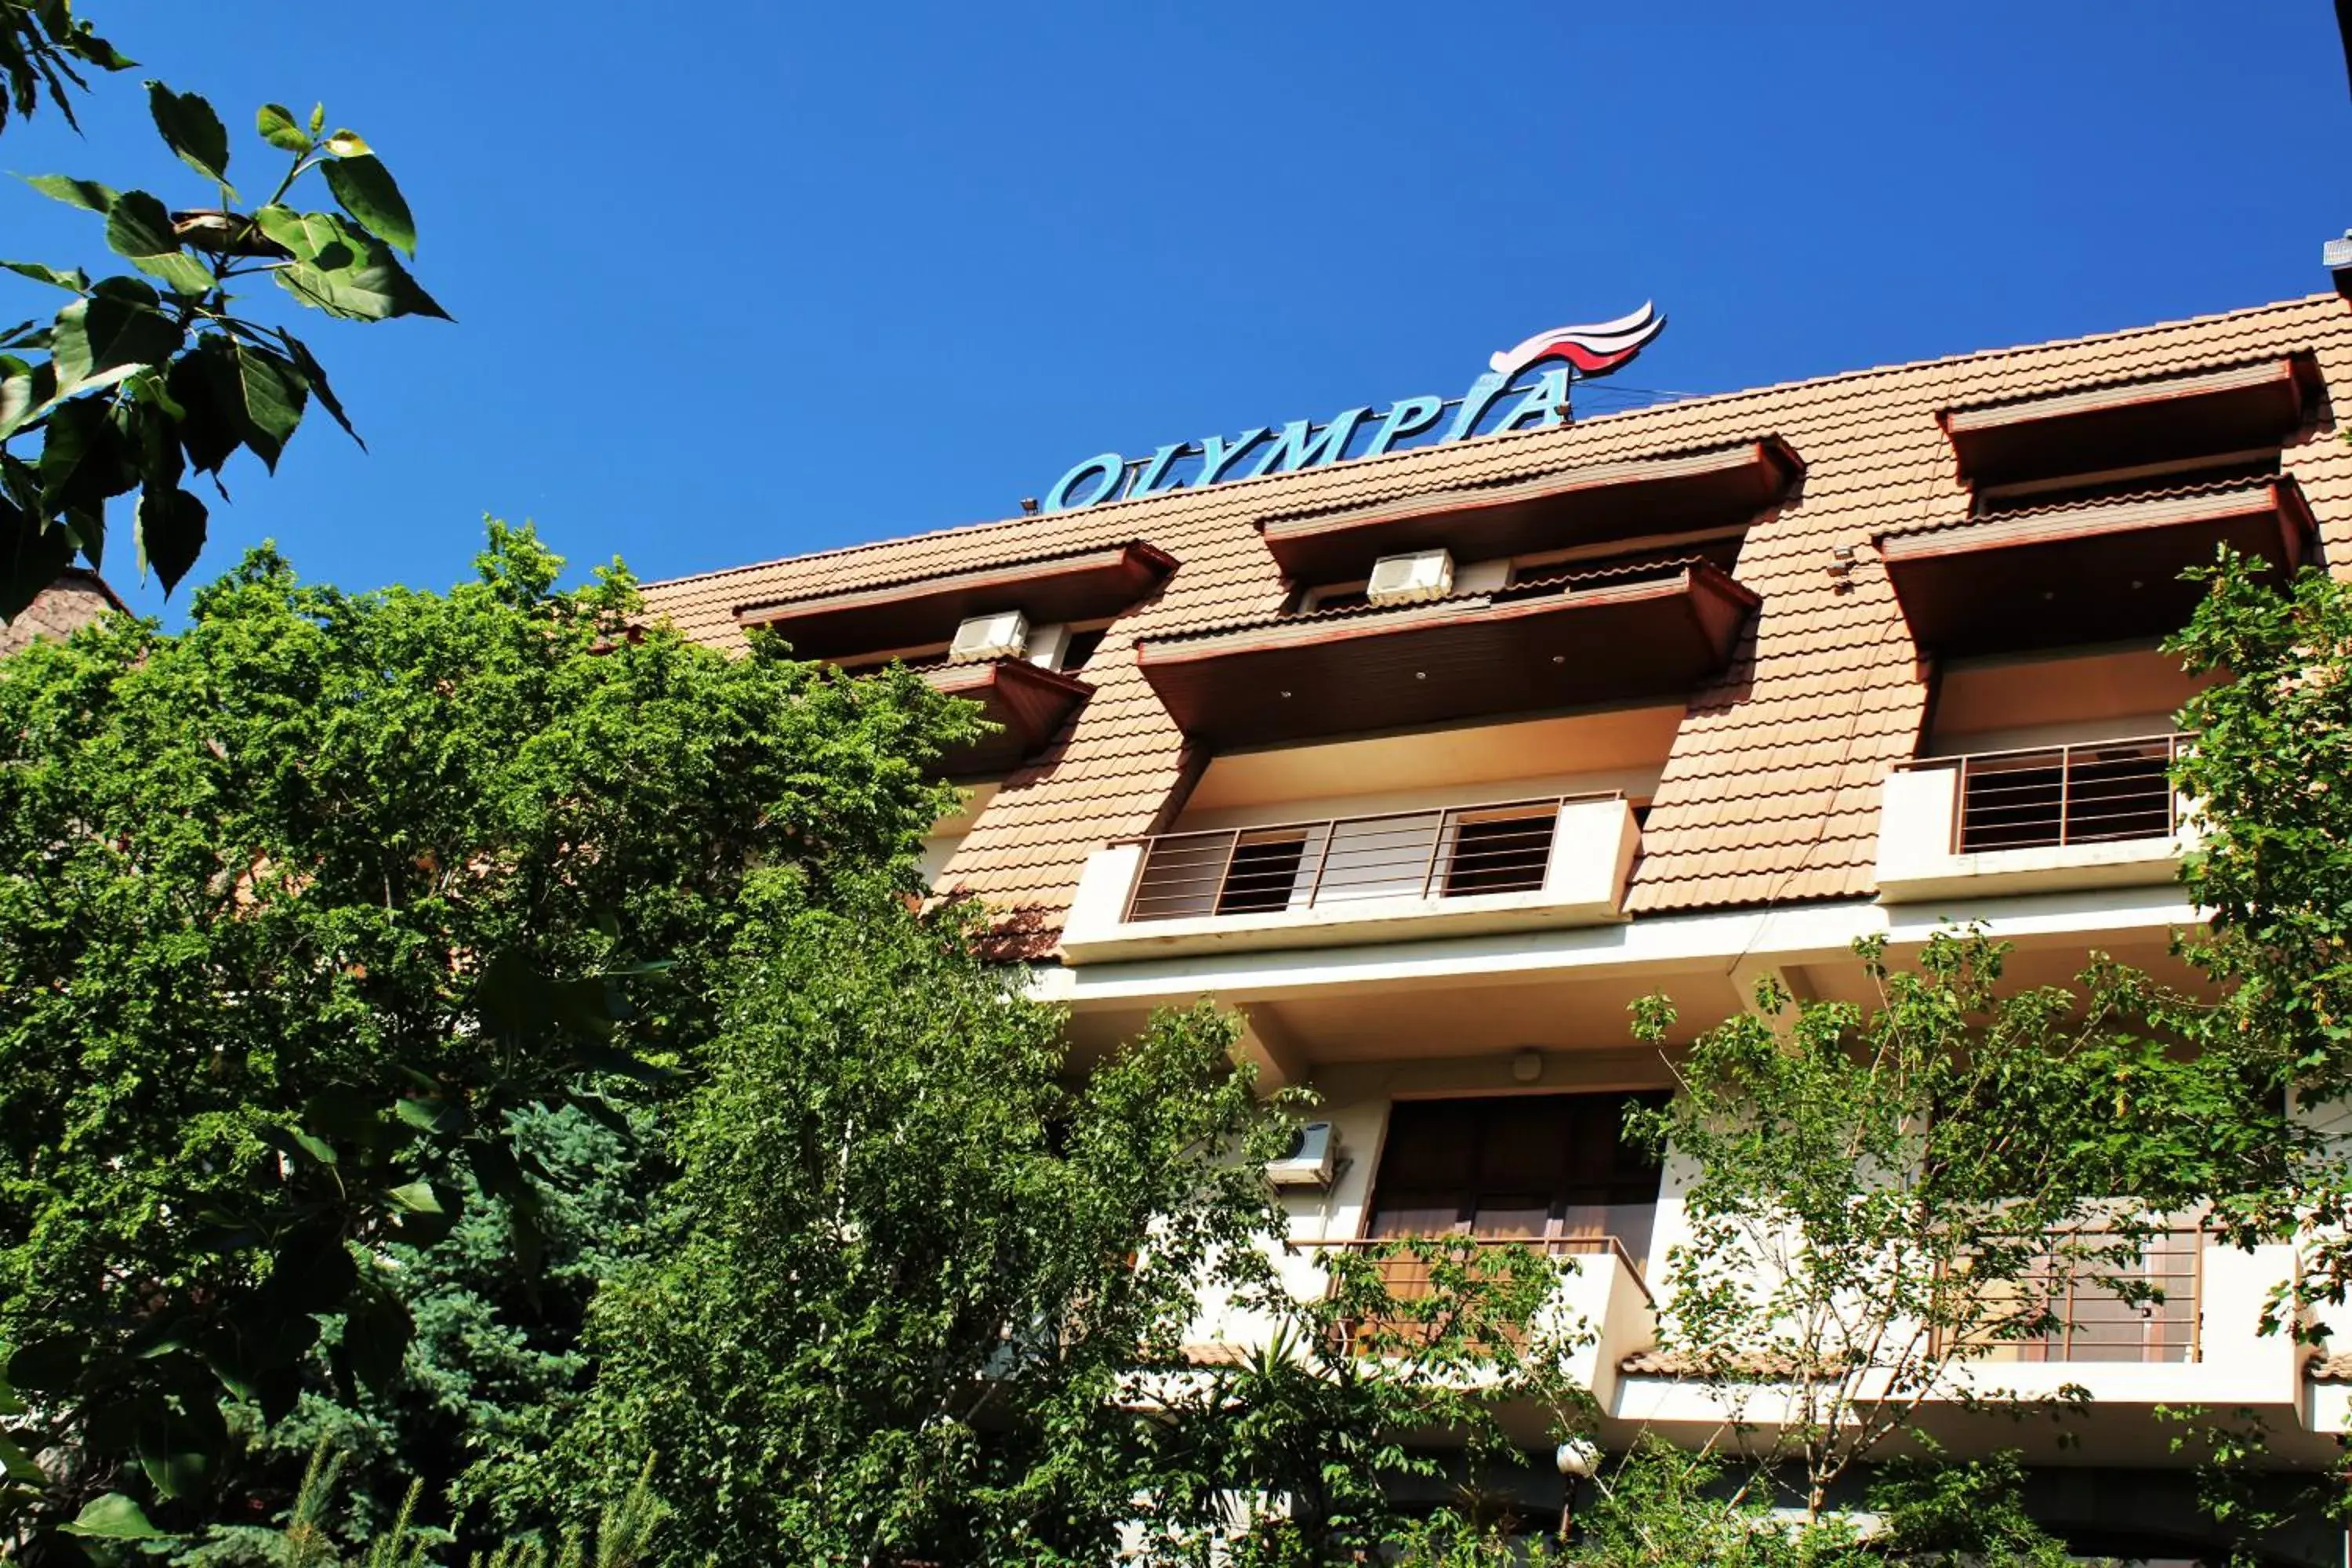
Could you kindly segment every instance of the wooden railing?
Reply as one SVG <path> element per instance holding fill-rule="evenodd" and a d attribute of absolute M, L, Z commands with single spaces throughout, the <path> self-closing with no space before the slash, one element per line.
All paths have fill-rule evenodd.
<path fill-rule="evenodd" d="M 1145 847 L 1123 918 L 1135 921 L 1303 910 L 1356 899 L 1452 897 L 1538 890 L 1544 885 L 1561 808 L 1570 803 L 1621 798 L 1614 791 L 1591 794 L 1236 828 L 1185 832 L 1118 841 Z"/>
<path fill-rule="evenodd" d="M 1916 760 L 1908 768 L 1952 767 L 1958 773 L 1953 837 L 1954 853 L 2078 845 L 2172 836 L 2179 829 L 2179 798 L 2170 781 L 2170 771 L 2190 736 L 2173 734 Z"/>

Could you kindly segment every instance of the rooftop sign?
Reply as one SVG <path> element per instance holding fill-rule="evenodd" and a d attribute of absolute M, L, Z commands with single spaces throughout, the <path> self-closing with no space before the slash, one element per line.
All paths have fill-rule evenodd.
<path fill-rule="evenodd" d="M 1648 304 L 1614 321 L 1552 329 L 1490 356 L 1488 368 L 1458 400 L 1423 395 L 1402 398 L 1376 417 L 1369 406 L 1345 409 L 1324 424 L 1303 419 L 1286 424 L 1277 433 L 1265 426 L 1161 446 L 1146 458 L 1105 452 L 1073 466 L 1053 487 L 1043 502 L 1045 511 L 1071 510 L 1178 489 L 1320 467 L 1352 457 L 1370 457 L 1411 445 L 1442 445 L 1486 433 L 1550 426 L 1567 422 L 1571 381 L 1605 375 L 1634 358 L 1663 330 L 1666 319 Z M 1540 365 L 1550 366 L 1524 385 L 1519 377 Z M 1517 395 L 1500 419 L 1491 418 L 1497 407 Z M 1422 440 L 1443 423 L 1443 433 Z"/>

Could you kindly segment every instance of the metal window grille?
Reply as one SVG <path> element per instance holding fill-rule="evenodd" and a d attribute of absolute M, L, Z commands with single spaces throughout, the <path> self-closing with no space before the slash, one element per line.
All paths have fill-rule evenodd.
<path fill-rule="evenodd" d="M 2179 808 L 2169 773 L 2189 736 L 2171 735 L 1935 759 L 1935 765 L 1957 765 L 1959 777 L 1955 849 L 1959 853 L 2075 845 L 2172 836 L 2179 830 Z"/>
<path fill-rule="evenodd" d="M 1310 909 L 1351 900 L 1387 898 L 1454 898 L 1538 890 L 1546 879 L 1561 807 L 1572 802 L 1619 798 L 1611 793 L 1240 828 L 1160 835 L 1139 841 L 1146 847 L 1125 915 L 1129 922 Z"/>

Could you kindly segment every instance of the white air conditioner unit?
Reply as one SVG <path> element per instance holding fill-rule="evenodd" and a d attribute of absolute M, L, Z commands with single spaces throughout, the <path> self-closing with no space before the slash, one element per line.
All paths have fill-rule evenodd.
<path fill-rule="evenodd" d="M 1029 627 L 1024 615 L 1017 610 L 967 619 L 959 626 L 949 651 L 950 663 L 958 663 L 1023 658 L 1026 653 Z"/>
<path fill-rule="evenodd" d="M 1332 1125 L 1327 1121 L 1306 1122 L 1295 1130 L 1290 1149 L 1283 1157 L 1267 1163 L 1266 1177 L 1273 1185 L 1328 1187 L 1334 1176 L 1338 1157 L 1338 1141 Z"/>
<path fill-rule="evenodd" d="M 1444 597 L 1453 590 L 1454 564 L 1449 552 L 1440 549 L 1380 558 L 1375 563 L 1365 592 L 1368 601 L 1378 605 Z"/>

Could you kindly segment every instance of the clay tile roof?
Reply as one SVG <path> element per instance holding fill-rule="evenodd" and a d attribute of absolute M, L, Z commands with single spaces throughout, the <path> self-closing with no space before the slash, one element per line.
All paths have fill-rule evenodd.
<path fill-rule="evenodd" d="M 1623 1375 L 1680 1378 L 1701 1378 L 1747 1382 L 1783 1379 L 1799 1375 L 1802 1363 L 1793 1356 L 1754 1353 L 1725 1357 L 1666 1351 L 1654 1347 L 1622 1358 L 1618 1369 Z M 1847 1369 L 1835 1362 L 1820 1369 L 1825 1374 L 1832 1374 Z"/>
<path fill-rule="evenodd" d="M 1886 536 L 1985 521 L 1940 417 L 1952 411 L 2263 362 L 2306 361 L 2326 385 L 2352 388 L 2352 306 L 2331 293 L 2188 321 L 1831 376 L 1585 417 L 1565 427 L 1515 432 L 1199 489 L 1180 489 L 1074 511 L 1013 518 L 645 586 L 646 612 L 717 647 L 744 647 L 737 607 L 865 589 L 1145 542 L 1184 563 L 1157 594 L 1118 616 L 1081 673 L 1096 690 L 1049 747 L 1009 775 L 944 872 L 1000 910 L 1019 952 L 1049 955 L 1087 856 L 1110 839 L 1152 831 L 1198 761 L 1137 663 L 1137 642 L 1268 622 L 1295 595 L 1260 531 L 1266 517 L 1372 508 L 1402 497 L 1506 487 L 1537 477 L 1757 441 L 1767 431 L 1803 457 L 1802 479 L 1748 529 L 1732 575 L 1761 599 L 1724 671 L 1696 689 L 1652 803 L 1625 901 L 1631 916 L 1872 895 L 1880 779 L 1914 752 L 1927 698 L 1919 655 L 1884 566 L 1865 549 L 1847 568 L 1838 553 Z M 2279 469 L 2299 485 L 2330 563 L 2352 563 L 2352 447 L 2324 427 L 2286 435 Z"/>
<path fill-rule="evenodd" d="M 2333 1354 L 2315 1353 L 2306 1364 L 2306 1375 L 2311 1381 L 2326 1383 L 2352 1383 L 2352 1353 L 2338 1353 Z"/>

